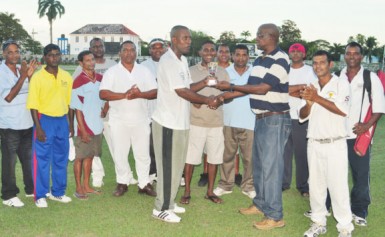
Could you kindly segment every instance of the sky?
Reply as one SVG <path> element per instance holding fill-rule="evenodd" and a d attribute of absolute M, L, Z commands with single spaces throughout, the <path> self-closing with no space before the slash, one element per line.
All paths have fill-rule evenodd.
<path fill-rule="evenodd" d="M 255 0 L 193 0 L 188 1 L 182 0 L 102 0 L 59 0 L 65 8 L 65 14 L 53 21 L 53 39 L 59 38 L 62 33 L 66 36 L 87 24 L 122 24 L 138 34 L 143 40 L 147 42 L 156 37 L 169 38 L 169 31 L 175 25 L 184 25 L 195 31 L 201 31 L 217 39 L 223 31 L 233 31 L 238 38 L 243 31 L 248 31 L 255 37 L 258 26 L 264 23 L 273 23 L 279 26 L 283 24 L 283 20 L 293 20 L 302 33 L 302 39 L 309 41 L 324 39 L 331 43 L 346 44 L 349 37 L 359 34 L 376 37 L 380 45 L 385 44 L 385 22 L 384 18 L 385 8 L 385 0 L 267 0 L 263 1 Z M 38 0 L 0 0 L 0 12 L 13 13 L 30 35 L 34 31 L 34 38 L 41 42 L 43 46 L 49 43 L 49 26 L 47 17 L 39 18 L 37 13 L 38 5 Z"/>

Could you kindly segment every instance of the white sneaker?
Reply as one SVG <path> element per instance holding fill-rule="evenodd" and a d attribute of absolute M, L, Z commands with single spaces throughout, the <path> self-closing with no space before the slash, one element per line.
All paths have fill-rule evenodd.
<path fill-rule="evenodd" d="M 185 208 L 178 206 L 175 202 L 174 207 L 174 209 L 170 210 L 173 212 L 178 214 L 183 213 L 187 212 L 186 211 Z"/>
<path fill-rule="evenodd" d="M 354 214 L 352 214 L 352 216 L 354 223 L 358 226 L 366 227 L 367 225 L 367 220 L 364 218 L 357 216 Z"/>
<path fill-rule="evenodd" d="M 349 231 L 345 229 L 343 231 L 342 229 L 339 233 L 338 237 L 351 237 L 352 236 L 351 231 Z"/>
<path fill-rule="evenodd" d="M 214 189 L 213 193 L 217 196 L 221 196 L 225 194 L 229 194 L 233 192 L 234 191 L 227 191 L 219 187 L 218 187 Z"/>
<path fill-rule="evenodd" d="M 52 194 L 48 197 L 50 200 L 57 201 L 63 203 L 68 203 L 72 201 L 73 200 L 69 197 L 65 195 L 61 196 L 53 196 Z"/>
<path fill-rule="evenodd" d="M 251 199 L 254 199 L 255 195 L 256 197 L 256 192 L 254 191 L 242 191 L 243 194 L 247 196 Z"/>
<path fill-rule="evenodd" d="M 32 194 L 28 194 L 24 195 L 28 198 L 30 197 L 34 197 L 34 196 L 33 192 Z"/>
<path fill-rule="evenodd" d="M 47 208 L 48 206 L 46 199 L 47 198 L 41 198 L 35 201 L 35 205 L 39 208 Z"/>
<path fill-rule="evenodd" d="M 17 197 L 13 197 L 13 198 L 6 200 L 3 201 L 3 204 L 11 207 L 23 207 L 24 205 L 24 203 Z"/>
<path fill-rule="evenodd" d="M 158 211 L 155 209 L 153 209 L 152 215 L 153 217 L 166 222 L 173 223 L 179 223 L 181 219 L 180 217 L 176 215 L 173 211 L 165 210 L 167 211 Z"/>
<path fill-rule="evenodd" d="M 311 227 L 304 233 L 304 237 L 317 237 L 319 235 L 324 234 L 328 231 L 327 230 L 326 226 L 323 226 L 313 222 L 311 225 Z"/>
<path fill-rule="evenodd" d="M 135 178 L 131 178 L 129 182 L 129 185 L 134 185 L 138 184 L 138 182 Z"/>
<path fill-rule="evenodd" d="M 183 176 L 181 179 L 180 185 L 181 187 L 185 187 L 185 180 Z"/>

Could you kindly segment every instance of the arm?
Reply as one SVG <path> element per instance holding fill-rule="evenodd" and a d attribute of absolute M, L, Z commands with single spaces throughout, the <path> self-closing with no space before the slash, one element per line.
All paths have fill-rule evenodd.
<path fill-rule="evenodd" d="M 191 89 L 194 93 L 195 92 L 199 91 L 207 86 L 208 86 L 208 82 L 210 78 L 210 76 L 208 76 L 206 77 L 200 81 L 199 82 L 191 83 L 190 86 L 190 91 Z"/>
<path fill-rule="evenodd" d="M 44 131 L 41 127 L 38 115 L 38 111 L 34 109 L 31 109 L 31 113 L 33 121 L 34 121 L 36 132 L 36 136 L 39 141 L 44 142 L 46 141 L 46 136 Z"/>
<path fill-rule="evenodd" d="M 365 123 L 359 123 L 355 124 L 353 128 L 353 132 L 357 135 L 360 135 L 366 132 L 367 131 L 381 118 L 382 114 L 383 113 L 372 113 L 372 115 L 369 121 Z"/>
<path fill-rule="evenodd" d="M 157 96 L 157 89 L 153 89 L 148 91 L 143 92 L 135 85 L 133 85 L 131 89 L 129 91 L 127 99 L 134 99 L 138 98 L 149 99 L 155 99 Z"/>
<path fill-rule="evenodd" d="M 341 111 L 334 103 L 318 95 L 317 90 L 312 84 L 309 86 L 305 89 L 302 94 L 301 92 L 301 97 L 306 100 L 313 101 L 311 102 L 317 103 L 323 107 L 331 112 L 344 117 L 347 115 Z"/>
<path fill-rule="evenodd" d="M 36 61 L 34 60 L 32 60 L 30 64 L 31 65 L 27 65 L 26 61 L 22 61 L 20 71 L 20 77 L 16 83 L 12 88 L 9 93 L 5 98 L 5 99 L 8 103 L 12 102 L 15 97 L 17 96 L 21 89 L 23 85 L 26 78 L 31 78 L 34 71 L 35 71 L 36 67 Z"/>
<path fill-rule="evenodd" d="M 101 118 L 105 118 L 108 112 L 109 108 L 109 103 L 107 100 L 104 104 L 104 106 L 101 111 Z"/>
<path fill-rule="evenodd" d="M 269 85 L 265 83 L 263 83 L 256 85 L 232 85 L 228 82 L 224 81 L 222 81 L 217 84 L 216 88 L 222 90 L 231 90 L 240 92 L 246 94 L 253 94 L 264 95 L 269 91 L 270 91 L 272 87 Z"/>
<path fill-rule="evenodd" d="M 220 100 L 216 99 L 214 96 L 208 97 L 200 95 L 189 89 L 185 88 L 180 88 L 182 89 L 175 89 L 175 91 L 177 94 L 179 96 L 191 102 L 191 103 L 200 104 L 206 104 L 210 107 L 213 108 L 217 108 L 220 104 Z"/>
<path fill-rule="evenodd" d="M 78 120 L 78 125 L 80 133 L 81 141 L 86 143 L 90 142 L 90 137 L 85 128 L 84 123 L 84 118 L 83 114 L 81 110 L 75 110 L 76 116 L 77 122 Z"/>
<path fill-rule="evenodd" d="M 299 117 L 302 119 L 304 119 L 308 117 L 310 113 L 312 105 L 313 105 L 313 102 L 307 100 L 306 103 L 306 105 L 300 109 Z"/>
<path fill-rule="evenodd" d="M 70 137 L 73 137 L 74 135 L 74 110 L 70 108 L 69 107 L 69 111 L 67 116 L 68 116 L 69 127 L 70 131 Z"/>
<path fill-rule="evenodd" d="M 118 100 L 127 99 L 129 91 L 129 89 L 127 92 L 123 93 L 116 93 L 109 90 L 102 90 L 99 92 L 99 96 L 102 100 L 111 101 Z"/>
<path fill-rule="evenodd" d="M 300 98 L 300 94 L 301 90 L 304 90 L 306 86 L 306 84 L 299 84 L 297 85 L 290 85 L 289 88 L 289 95 L 295 97 Z"/>

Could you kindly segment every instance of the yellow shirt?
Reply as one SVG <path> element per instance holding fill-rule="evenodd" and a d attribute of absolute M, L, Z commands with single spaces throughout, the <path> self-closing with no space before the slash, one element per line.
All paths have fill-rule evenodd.
<path fill-rule="evenodd" d="M 32 77 L 30 82 L 27 103 L 27 109 L 36 109 L 39 113 L 54 117 L 60 117 L 67 114 L 71 98 L 72 84 L 73 83 L 71 75 L 67 72 L 59 68 L 57 78 L 52 74 L 48 73 L 45 69 L 45 66 L 42 69 L 35 73 Z"/>

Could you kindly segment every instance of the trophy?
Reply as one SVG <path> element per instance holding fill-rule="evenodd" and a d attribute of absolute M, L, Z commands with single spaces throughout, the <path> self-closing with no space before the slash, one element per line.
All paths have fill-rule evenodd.
<path fill-rule="evenodd" d="M 208 84 L 209 86 L 213 86 L 216 85 L 217 81 L 215 77 L 216 71 L 217 73 L 218 63 L 216 62 L 209 62 L 208 65 L 208 70 L 211 78 L 209 79 Z"/>

